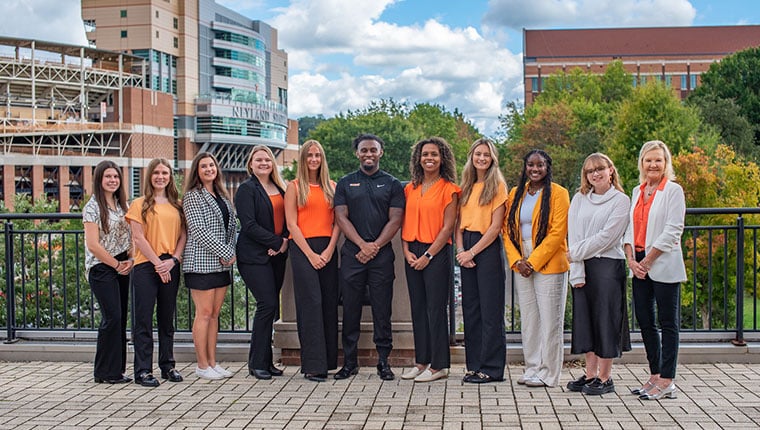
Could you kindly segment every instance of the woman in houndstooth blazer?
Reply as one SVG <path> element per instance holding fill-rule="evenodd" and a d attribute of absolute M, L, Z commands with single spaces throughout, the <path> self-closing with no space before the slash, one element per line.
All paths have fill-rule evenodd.
<path fill-rule="evenodd" d="M 183 208 L 187 222 L 188 241 L 185 249 L 183 269 L 186 285 L 190 290 L 195 307 L 195 315 L 192 331 L 197 360 L 196 374 L 199 378 L 214 380 L 231 377 L 232 373 L 220 366 L 216 361 L 216 350 L 219 313 L 225 297 L 227 287 L 231 282 L 231 268 L 235 260 L 235 247 L 236 225 L 233 207 L 228 196 L 216 158 L 208 152 L 201 152 L 194 159 L 186 181 Z"/>

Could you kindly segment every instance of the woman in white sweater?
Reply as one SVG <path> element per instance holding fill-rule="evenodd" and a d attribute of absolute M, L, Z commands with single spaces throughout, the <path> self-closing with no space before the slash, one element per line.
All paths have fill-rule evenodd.
<path fill-rule="evenodd" d="M 585 354 L 586 364 L 585 374 L 567 384 L 568 390 L 593 395 L 599 395 L 615 391 L 611 374 L 612 360 L 631 348 L 628 334 L 625 289 L 626 280 L 623 238 L 629 219 L 630 202 L 620 185 L 619 176 L 612 161 L 605 154 L 593 153 L 585 159 L 581 173 L 581 187 L 572 199 L 568 217 L 568 236 L 570 267 L 570 283 L 572 287 L 573 311 L 571 352 L 575 354 Z"/>

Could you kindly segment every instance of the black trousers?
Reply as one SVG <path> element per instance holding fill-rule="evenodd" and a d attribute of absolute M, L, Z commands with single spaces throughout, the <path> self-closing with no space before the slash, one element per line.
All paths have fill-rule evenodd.
<path fill-rule="evenodd" d="M 301 359 L 301 373 L 326 374 L 328 370 L 337 368 L 338 342 L 338 255 L 334 252 L 332 258 L 323 269 L 316 270 L 298 246 L 292 246 L 291 251 L 291 265 L 293 272 L 293 284 Z M 319 254 L 324 250 L 330 242 L 330 237 L 307 238 L 310 248 Z"/>
<path fill-rule="evenodd" d="M 651 374 L 658 374 L 663 378 L 671 379 L 675 377 L 678 357 L 680 321 L 680 283 L 665 283 L 652 280 L 648 275 L 643 280 L 634 277 L 632 283 L 634 307 L 636 317 L 640 327 Z M 636 260 L 641 261 L 645 256 L 643 252 L 636 252 Z M 656 314 L 662 333 L 661 339 L 655 322 Z"/>
<path fill-rule="evenodd" d="M 101 320 L 98 332 L 96 351 L 94 363 L 94 377 L 102 379 L 118 379 L 123 375 L 126 369 L 127 341 L 126 329 L 129 286 L 130 277 L 119 275 L 115 269 L 101 262 L 90 269 L 88 279 L 90 287 L 98 302 L 101 315 Z M 115 257 L 118 261 L 127 260 L 127 252 Z"/>
<path fill-rule="evenodd" d="M 238 269 L 248 289 L 256 300 L 256 309 L 254 314 L 249 353 L 248 364 L 249 370 L 268 370 L 273 361 L 272 350 L 272 332 L 274 320 L 279 310 L 280 294 L 285 272 L 287 254 L 279 254 L 271 258 L 267 264 L 252 264 L 238 263 Z"/>
<path fill-rule="evenodd" d="M 573 305 L 571 353 L 578 354 L 592 352 L 600 358 L 609 359 L 620 357 L 623 351 L 630 351 L 630 339 L 627 318 L 625 260 L 608 258 L 591 258 L 584 261 L 585 269 L 585 285 L 580 288 L 572 288 Z"/>
<path fill-rule="evenodd" d="M 163 371 L 167 371 L 175 367 L 176 363 L 173 356 L 173 345 L 175 328 L 174 323 L 177 296 L 180 277 L 180 269 L 178 265 L 171 270 L 171 281 L 165 284 L 161 280 L 152 263 L 146 262 L 135 266 L 132 273 L 133 293 L 133 315 L 134 371 L 136 376 L 144 372 L 152 373 L 153 365 L 153 315 L 155 307 L 159 341 L 158 360 L 159 368 Z M 160 256 L 162 260 L 172 258 L 168 253 Z"/>
<path fill-rule="evenodd" d="M 405 270 L 410 300 L 415 350 L 415 362 L 421 364 L 429 364 L 434 369 L 450 368 L 450 354 L 448 336 L 448 329 L 447 306 L 449 293 L 450 275 L 452 265 L 451 246 L 447 244 L 423 270 L 419 271 L 414 269 L 405 261 Z M 431 245 L 414 241 L 408 244 L 409 250 L 419 259 Z"/>
<path fill-rule="evenodd" d="M 391 320 L 394 273 L 394 261 L 395 255 L 390 244 L 382 248 L 375 257 L 366 264 L 360 263 L 355 257 L 355 247 L 347 244 L 341 248 L 341 290 L 343 302 L 343 312 L 342 341 L 344 354 L 344 365 L 351 367 L 358 366 L 357 353 L 363 302 L 366 287 L 369 289 L 369 296 L 373 319 L 373 338 L 380 361 L 386 361 L 392 349 L 392 335 Z"/>
<path fill-rule="evenodd" d="M 497 238 L 475 257 L 476 266 L 472 268 L 461 268 L 462 294 L 466 364 L 469 371 L 482 372 L 496 379 L 503 378 L 506 361 L 506 343 L 504 319 L 505 309 L 505 277 L 501 239 Z M 482 234 L 465 230 L 463 236 L 463 248 L 468 249 L 480 240 Z"/>

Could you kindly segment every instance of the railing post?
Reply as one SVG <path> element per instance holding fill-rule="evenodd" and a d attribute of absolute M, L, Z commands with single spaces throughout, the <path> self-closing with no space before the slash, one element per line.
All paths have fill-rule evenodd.
<path fill-rule="evenodd" d="M 739 212 L 737 220 L 737 242 L 736 265 L 736 303 L 737 308 L 736 313 L 736 339 L 732 340 L 732 343 L 737 346 L 746 346 L 743 336 L 743 322 L 744 316 L 743 303 L 744 271 L 744 242 L 745 236 L 743 215 Z"/>
<path fill-rule="evenodd" d="M 15 297 L 13 255 L 13 225 L 11 221 L 7 221 L 4 225 L 5 251 L 6 283 L 6 311 L 7 333 L 6 339 L 3 343 L 12 343 L 18 341 L 15 337 Z"/>

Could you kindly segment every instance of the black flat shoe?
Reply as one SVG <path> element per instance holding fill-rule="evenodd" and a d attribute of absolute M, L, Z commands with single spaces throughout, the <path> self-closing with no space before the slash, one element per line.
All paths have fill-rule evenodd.
<path fill-rule="evenodd" d="M 182 382 L 183 380 L 183 376 L 175 369 L 173 368 L 167 371 L 162 370 L 161 374 L 161 378 L 167 380 L 167 379 L 172 382 Z"/>
<path fill-rule="evenodd" d="M 351 376 L 358 374 L 358 367 L 348 367 L 344 366 L 333 376 L 335 380 L 340 380 L 349 378 Z"/>
<path fill-rule="evenodd" d="M 281 376 L 283 375 L 283 371 L 276 367 L 272 364 L 269 368 L 268 371 L 271 375 L 272 376 Z"/>
<path fill-rule="evenodd" d="M 268 380 L 272 378 L 272 374 L 269 371 L 261 369 L 249 369 L 249 374 L 257 379 L 264 380 Z"/>
<path fill-rule="evenodd" d="M 478 384 L 485 383 L 498 382 L 503 381 L 503 378 L 496 378 L 478 371 L 474 376 L 473 376 L 469 382 Z"/>
<path fill-rule="evenodd" d="M 327 374 L 315 374 L 307 373 L 303 375 L 305 379 L 316 382 L 325 382 L 327 377 Z"/>
<path fill-rule="evenodd" d="M 147 372 L 143 372 L 135 377 L 134 382 L 139 385 L 146 387 L 158 387 L 160 384 L 158 380 L 151 374 Z"/>
<path fill-rule="evenodd" d="M 477 374 L 477 372 L 473 371 L 467 371 L 464 376 L 462 380 L 463 382 L 468 383 L 472 382 L 472 378 L 476 376 Z"/>
<path fill-rule="evenodd" d="M 382 380 L 394 380 L 395 376 L 387 362 L 382 362 L 377 364 L 377 373 Z"/>
<path fill-rule="evenodd" d="M 119 378 L 111 379 L 104 378 L 94 377 L 94 382 L 97 383 L 118 384 L 122 384 L 132 382 L 132 378 L 123 375 Z"/>

